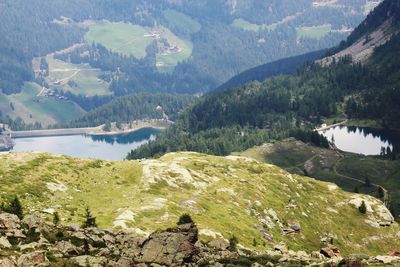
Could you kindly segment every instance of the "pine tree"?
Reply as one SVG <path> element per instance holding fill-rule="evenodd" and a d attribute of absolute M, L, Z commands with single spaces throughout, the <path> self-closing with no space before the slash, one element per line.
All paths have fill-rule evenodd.
<path fill-rule="evenodd" d="M 90 210 L 89 207 L 86 207 L 84 218 L 85 220 L 82 226 L 84 228 L 97 227 L 96 220 L 96 218 L 92 215 Z"/>
<path fill-rule="evenodd" d="M 24 216 L 22 206 L 18 197 L 16 195 L 11 201 L 9 207 L 7 207 L 6 206 L 5 211 L 18 216 L 18 218 L 23 219 Z"/>
<path fill-rule="evenodd" d="M 365 201 L 362 201 L 360 206 L 359 209 L 360 213 L 365 214 L 366 214 L 367 210 L 366 204 Z"/>
<path fill-rule="evenodd" d="M 377 194 L 378 198 L 383 199 L 385 197 L 385 193 L 383 188 L 380 186 L 379 185 L 377 192 Z"/>

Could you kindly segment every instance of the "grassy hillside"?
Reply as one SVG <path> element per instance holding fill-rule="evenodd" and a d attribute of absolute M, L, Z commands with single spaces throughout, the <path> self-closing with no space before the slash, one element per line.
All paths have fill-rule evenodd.
<path fill-rule="evenodd" d="M 160 71 L 173 71 L 175 67 L 180 62 L 182 62 L 187 59 L 192 55 L 193 45 L 191 41 L 181 39 L 168 29 L 163 27 L 162 30 L 162 35 L 171 45 L 179 47 L 181 49 L 180 52 L 164 55 L 158 53 L 156 57 L 157 59 L 157 66 Z"/>
<path fill-rule="evenodd" d="M 372 197 L 347 193 L 341 190 L 335 185 L 288 173 L 277 167 L 246 158 L 232 157 L 217 157 L 194 153 L 176 153 L 168 154 L 157 160 L 129 161 L 120 161 L 112 162 L 96 160 L 86 160 L 46 154 L 12 153 L 0 154 L 0 176 L 2 180 L 0 198 L 4 199 L 13 195 L 20 195 L 26 213 L 37 211 L 50 213 L 56 210 L 60 213 L 63 224 L 80 222 L 85 207 L 89 206 L 101 227 L 128 227 L 140 234 L 145 234 L 155 230 L 174 225 L 180 215 L 185 212 L 190 213 L 199 226 L 201 239 L 208 240 L 217 237 L 229 238 L 233 235 L 237 236 L 241 245 L 261 249 L 282 241 L 286 242 L 291 249 L 311 251 L 316 250 L 325 245 L 321 240 L 325 237 L 333 237 L 334 244 L 338 246 L 344 254 L 359 252 L 370 254 L 386 253 L 399 245 L 398 233 L 400 229 L 396 222 L 387 227 L 380 227 L 377 223 L 392 219 L 380 202 Z M 358 210 L 358 206 L 362 199 L 366 202 L 369 210 L 368 214 L 361 214 Z M 300 229 L 300 233 L 293 233 L 293 229 Z"/>
<path fill-rule="evenodd" d="M 26 123 L 40 122 L 43 125 L 47 125 L 57 123 L 64 123 L 80 116 L 86 113 L 78 105 L 69 101 L 61 100 L 53 97 L 49 98 L 41 96 L 36 96 L 41 92 L 41 87 L 34 83 L 25 83 L 20 93 L 9 95 L 0 94 L 0 109 L 3 115 L 8 115 L 13 118 L 21 117 Z"/>
<path fill-rule="evenodd" d="M 49 65 L 49 75 L 45 80 L 50 84 L 55 81 L 61 81 L 62 89 L 66 92 L 70 92 L 77 95 L 91 96 L 98 95 L 108 95 L 112 93 L 108 90 L 109 83 L 99 78 L 103 72 L 101 70 L 93 68 L 87 64 L 75 64 L 67 63 L 63 61 L 55 59 L 51 56 L 47 56 L 46 59 Z"/>
<path fill-rule="evenodd" d="M 287 170 L 292 173 L 302 174 L 306 171 L 308 175 L 322 181 L 334 182 L 342 188 L 353 193 L 356 187 L 361 193 L 369 194 L 373 196 L 377 196 L 378 184 L 388 190 L 390 199 L 390 206 L 392 211 L 397 217 L 400 213 L 400 189 L 398 185 L 398 179 L 400 176 L 400 160 L 385 160 L 372 156 L 365 156 L 315 147 L 293 139 L 288 139 L 283 141 L 252 148 L 238 155 L 254 158 L 262 162 L 274 164 Z M 368 186 L 365 183 L 365 179 L 369 179 L 372 185 Z"/>
<path fill-rule="evenodd" d="M 243 19 L 235 19 L 232 24 L 234 27 L 242 29 L 246 31 L 252 31 L 257 32 L 262 30 L 266 28 L 267 28 L 267 26 L 263 24 L 263 25 L 254 24 L 247 21 Z"/>
<path fill-rule="evenodd" d="M 85 36 L 86 42 L 91 43 L 93 42 L 101 44 L 115 52 L 120 53 L 126 55 L 130 55 L 134 56 L 138 58 L 142 58 L 146 56 L 146 47 L 151 44 L 152 40 L 151 38 L 143 38 L 147 31 L 144 27 L 136 25 L 125 23 L 116 23 L 104 22 L 102 23 L 98 23 L 90 26 L 88 31 Z"/>
<path fill-rule="evenodd" d="M 322 25 L 320 26 L 302 27 L 296 28 L 298 38 L 307 38 L 320 39 L 326 36 L 332 29 L 331 25 Z"/>

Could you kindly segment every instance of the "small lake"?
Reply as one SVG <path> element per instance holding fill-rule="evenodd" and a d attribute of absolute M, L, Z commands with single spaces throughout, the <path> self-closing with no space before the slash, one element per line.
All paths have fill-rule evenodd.
<path fill-rule="evenodd" d="M 388 146 L 392 152 L 394 148 L 398 153 L 398 149 L 400 144 L 400 134 L 396 132 L 391 131 L 368 128 L 353 127 L 341 126 L 336 126 L 338 127 L 331 128 L 325 131 L 321 132 L 330 142 L 333 136 L 335 144 L 340 150 L 359 154 L 368 155 L 380 155 L 382 147 L 387 148 Z"/>
<path fill-rule="evenodd" d="M 128 134 L 124 134 L 109 136 L 110 135 L 92 136 L 84 135 L 62 136 L 41 137 L 29 138 L 18 138 L 13 140 L 17 145 L 10 151 L 21 152 L 26 152 L 33 151 L 46 152 L 54 154 L 60 154 L 82 158 L 89 158 L 109 160 L 121 160 L 125 158 L 130 151 L 137 148 L 142 145 L 147 143 L 151 140 L 155 140 L 159 130 L 151 128 L 146 128 Z"/>

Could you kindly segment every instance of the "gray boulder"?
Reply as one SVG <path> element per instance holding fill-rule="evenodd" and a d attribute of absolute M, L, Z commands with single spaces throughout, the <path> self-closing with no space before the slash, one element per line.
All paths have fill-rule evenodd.
<path fill-rule="evenodd" d="M 198 239 L 198 228 L 193 224 L 185 224 L 177 227 L 168 229 L 164 231 L 153 233 L 149 237 L 144 243 L 138 261 L 146 263 L 153 263 L 170 266 L 180 266 L 193 261 L 194 256 L 198 254 L 198 249 L 194 246 Z"/>

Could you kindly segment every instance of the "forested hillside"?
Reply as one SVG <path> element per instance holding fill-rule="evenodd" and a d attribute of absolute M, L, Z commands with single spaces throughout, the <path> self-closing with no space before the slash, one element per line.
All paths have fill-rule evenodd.
<path fill-rule="evenodd" d="M 298 68 L 302 67 L 305 63 L 314 61 L 322 57 L 326 52 L 326 50 L 321 50 L 319 51 L 311 52 L 303 55 L 287 58 L 276 61 L 259 66 L 245 71 L 235 76 L 231 79 L 226 82 L 213 91 L 222 91 L 227 89 L 232 88 L 238 87 L 252 81 L 257 81 L 261 82 L 271 77 L 275 76 L 293 74 Z"/>
<path fill-rule="evenodd" d="M 116 1 L 110 2 L 102 0 L 67 1 L 63 0 L 46 1 L 34 0 L 27 3 L 21 0 L 13 1 L 7 0 L 1 3 L 0 16 L 2 20 L 0 32 L 4 37 L 0 48 L 1 78 L 0 87 L 4 93 L 19 92 L 22 82 L 34 80 L 31 63 L 33 57 L 43 56 L 70 46 L 85 41 L 85 35 L 91 26 L 81 26 L 86 21 L 92 25 L 104 20 L 115 22 L 123 22 L 151 29 L 157 25 L 161 25 L 189 44 L 188 49 L 193 49 L 187 60 L 181 60 L 179 55 L 174 56 L 177 66 L 170 65 L 171 59 L 157 57 L 168 71 L 159 71 L 161 67 L 154 61 L 141 62 L 130 72 L 125 70 L 122 76 L 114 81 L 112 89 L 118 94 L 141 91 L 203 92 L 214 88 L 233 76 L 246 69 L 281 58 L 329 47 L 345 37 L 349 29 L 361 21 L 367 9 L 370 5 L 369 0 L 362 4 L 355 0 L 324 6 L 313 5 L 308 1 L 269 1 L 249 0 L 238 3 L 224 0 L 214 1 L 185 1 L 181 2 L 169 1 Z M 97 59 L 105 69 L 111 68 L 115 71 L 115 66 L 107 66 L 107 55 L 100 54 Z M 150 44 L 146 52 L 148 57 L 154 57 L 154 50 Z M 154 81 L 152 85 L 146 84 L 142 75 L 149 77 Z M 180 44 L 175 40 L 167 38 L 171 46 Z M 322 30 L 322 35 L 314 32 Z M 125 58 L 130 62 L 135 60 Z M 127 45 L 121 42 L 120 46 Z"/>
<path fill-rule="evenodd" d="M 224 155 L 237 151 L 274 139 L 289 136 L 291 129 L 313 127 L 320 123 L 323 118 L 332 118 L 346 116 L 350 118 L 375 120 L 384 127 L 396 129 L 400 128 L 399 114 L 400 110 L 400 67 L 398 59 L 400 55 L 400 35 L 393 35 L 390 41 L 376 49 L 371 58 L 364 64 L 352 62 L 351 56 L 347 56 L 338 61 L 326 66 L 315 63 L 310 64 L 300 69 L 295 75 L 272 78 L 267 80 L 262 83 L 254 82 L 239 88 L 207 96 L 201 99 L 193 106 L 185 110 L 175 125 L 165 132 L 156 140 L 130 153 L 129 158 L 140 158 L 161 155 L 169 151 L 186 150 L 198 151 L 220 155 Z M 385 10 L 389 12 L 387 5 L 381 5 L 377 11 Z"/>
<path fill-rule="evenodd" d="M 134 94 L 114 99 L 109 103 L 86 114 L 82 117 L 73 121 L 65 126 L 70 127 L 94 127 L 109 122 L 128 123 L 136 120 L 149 119 L 158 119 L 175 120 L 178 116 L 179 112 L 193 101 L 194 97 L 186 95 L 154 94 Z"/>

